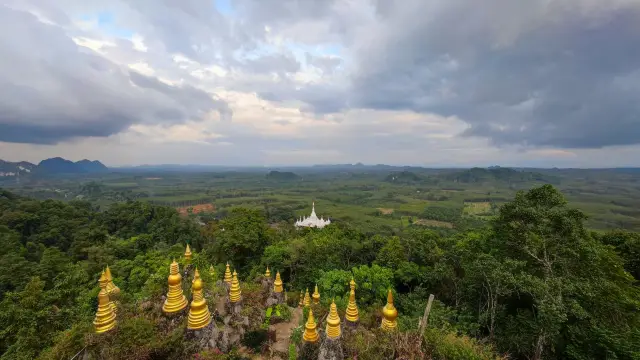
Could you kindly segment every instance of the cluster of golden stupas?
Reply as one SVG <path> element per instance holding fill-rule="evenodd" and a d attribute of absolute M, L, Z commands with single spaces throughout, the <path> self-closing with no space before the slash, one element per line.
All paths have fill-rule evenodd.
<path fill-rule="evenodd" d="M 182 312 L 189 305 L 187 328 L 191 330 L 202 329 L 211 323 L 211 315 L 203 291 L 204 284 L 197 267 L 195 269 L 191 287 L 192 300 L 190 305 L 182 291 L 182 276 L 179 270 L 179 265 L 174 259 L 170 265 L 170 272 L 168 278 L 168 290 L 162 310 L 167 316 Z M 94 321 L 96 333 L 104 333 L 116 327 L 116 316 L 117 308 L 114 300 L 121 290 L 114 284 L 109 265 L 101 273 L 99 281 L 98 307 Z M 387 304 L 383 306 L 381 328 L 385 330 L 393 330 L 397 328 L 398 311 L 394 308 L 392 291 L 388 290 Z M 326 321 L 326 333 L 328 338 L 333 339 L 339 338 L 341 334 L 340 319 L 335 301 L 332 301 Z M 236 271 L 231 272 L 229 264 L 227 262 L 223 281 L 229 285 L 229 302 L 234 303 L 241 301 L 241 290 Z M 359 316 L 355 296 L 355 281 L 351 279 L 349 300 L 345 313 L 345 322 L 355 325 L 359 320 Z M 303 340 L 307 342 L 315 342 L 319 339 L 316 322 L 311 309 L 310 309 L 303 336 Z M 314 304 L 320 304 L 320 294 L 316 283 L 312 296 L 307 287 L 306 292 L 300 292 L 299 307 L 310 307 L 312 300 Z M 283 282 L 278 270 L 273 283 L 273 293 L 280 293 L 284 291 Z M 191 262 L 192 253 L 188 244 L 184 256 L 186 265 Z M 215 269 L 210 265 L 209 272 L 211 277 L 215 279 Z M 264 276 L 270 279 L 271 273 L 267 266 Z"/>
<path fill-rule="evenodd" d="M 383 307 L 382 316 L 381 328 L 388 331 L 397 329 L 397 321 L 398 313 L 393 303 L 393 295 L 390 289 L 388 289 L 387 304 Z M 337 311 L 336 301 L 332 301 L 329 313 L 326 320 L 326 334 L 329 339 L 336 339 L 340 337 L 341 333 L 341 321 Z M 347 323 L 356 324 L 359 320 L 358 308 L 355 299 L 355 282 L 353 278 L 350 282 L 350 290 L 349 301 L 345 313 L 345 320 Z M 310 308 L 303 335 L 303 341 L 313 343 L 318 341 L 319 337 L 315 320 L 312 309 Z M 307 288 L 306 293 L 301 292 L 299 307 L 310 307 L 310 298 L 312 297 L 315 304 L 318 304 L 320 300 L 320 294 L 316 284 L 314 294 L 309 296 L 309 291 Z"/>

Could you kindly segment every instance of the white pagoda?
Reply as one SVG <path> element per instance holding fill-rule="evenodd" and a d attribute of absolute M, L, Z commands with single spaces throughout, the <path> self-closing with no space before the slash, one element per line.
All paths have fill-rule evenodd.
<path fill-rule="evenodd" d="M 323 228 L 331 223 L 330 219 L 323 219 L 322 217 L 318 218 L 315 212 L 315 202 L 312 203 L 312 211 L 310 217 L 303 217 L 294 223 L 296 227 L 308 227 Z"/>

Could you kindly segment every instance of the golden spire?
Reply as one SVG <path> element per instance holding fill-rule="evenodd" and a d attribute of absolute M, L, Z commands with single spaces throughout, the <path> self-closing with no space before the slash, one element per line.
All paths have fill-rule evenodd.
<path fill-rule="evenodd" d="M 224 275 L 224 282 L 228 283 L 230 286 L 232 282 L 232 276 L 230 270 L 229 264 L 227 261 L 226 268 Z"/>
<path fill-rule="evenodd" d="M 308 288 L 307 287 L 303 302 L 305 308 L 310 306 L 310 297 Z"/>
<path fill-rule="evenodd" d="M 281 279 L 279 271 L 278 271 L 275 278 L 273 291 L 275 292 L 273 293 L 279 293 L 283 292 L 283 283 Z"/>
<path fill-rule="evenodd" d="M 192 254 L 189 244 L 188 245 L 187 243 L 186 248 L 184 255 L 185 259 L 185 263 L 188 264 L 191 262 Z"/>
<path fill-rule="evenodd" d="M 349 300 L 345 316 L 345 320 L 352 323 L 356 323 L 359 319 L 359 315 L 357 305 L 355 301 L 355 282 L 352 277 L 352 279 L 350 282 L 350 293 Z"/>
<path fill-rule="evenodd" d="M 106 289 L 109 295 L 111 296 L 115 296 L 119 294 L 120 290 L 113 282 L 111 271 L 108 265 L 107 265 L 105 270 L 105 274 L 108 281 Z"/>
<path fill-rule="evenodd" d="M 211 321 L 211 316 L 205 299 L 202 292 L 203 282 L 196 267 L 194 275 L 194 279 L 192 283 L 192 294 L 193 298 L 191 304 L 188 315 L 188 323 L 187 328 L 193 330 L 201 329 L 209 325 Z"/>
<path fill-rule="evenodd" d="M 299 299 L 299 303 L 298 305 L 299 307 L 303 307 L 304 305 L 303 299 L 304 297 L 304 291 L 301 290 Z"/>
<path fill-rule="evenodd" d="M 320 300 L 320 293 L 319 293 L 317 284 L 316 283 L 314 292 L 312 296 L 314 304 L 318 304 Z"/>
<path fill-rule="evenodd" d="M 230 302 L 234 303 L 239 301 L 241 297 L 241 291 L 236 271 L 234 269 L 231 285 L 229 292 L 229 298 Z"/>
<path fill-rule="evenodd" d="M 383 307 L 382 314 L 383 316 L 381 324 L 381 328 L 389 331 L 397 329 L 397 321 L 398 313 L 393 303 L 393 296 L 390 288 L 388 292 L 387 304 Z"/>
<path fill-rule="evenodd" d="M 264 276 L 268 278 L 270 278 L 271 274 L 271 273 L 268 266 L 267 265 L 266 271 Z"/>
<path fill-rule="evenodd" d="M 215 283 L 215 270 L 213 266 L 214 265 L 210 265 L 209 269 L 209 273 L 211 277 L 211 278 Z"/>
<path fill-rule="evenodd" d="M 116 316 L 107 291 L 106 289 L 108 281 L 105 272 L 103 272 L 99 280 L 100 291 L 98 295 L 98 307 L 95 318 L 93 322 L 96 333 L 103 333 L 113 329 L 116 325 Z"/>
<path fill-rule="evenodd" d="M 312 310 L 310 308 L 309 311 L 308 319 L 305 325 L 305 330 L 303 334 L 303 340 L 306 342 L 314 343 L 318 341 L 319 339 L 316 322 L 315 322 Z"/>
<path fill-rule="evenodd" d="M 168 287 L 169 287 L 166 299 L 162 309 L 165 314 L 173 314 L 182 310 L 187 306 L 187 302 L 186 298 L 183 293 L 181 282 L 182 278 L 179 272 L 179 267 L 178 263 L 174 259 L 170 266 L 170 274 L 168 278 Z"/>
<path fill-rule="evenodd" d="M 340 337 L 341 333 L 340 323 L 340 319 L 337 312 L 337 307 L 334 300 L 330 307 L 330 311 L 326 321 L 326 333 L 328 338 L 335 339 Z"/>

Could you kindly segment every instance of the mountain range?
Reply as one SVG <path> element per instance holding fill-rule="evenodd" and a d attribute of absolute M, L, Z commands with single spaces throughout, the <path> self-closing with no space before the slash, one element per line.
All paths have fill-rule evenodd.
<path fill-rule="evenodd" d="M 38 174 L 75 174 L 98 173 L 108 172 L 109 170 L 106 166 L 99 161 L 82 160 L 75 162 L 58 157 L 43 160 L 37 165 L 25 161 L 15 162 L 11 162 L 0 160 L 0 177 L 11 177 Z"/>

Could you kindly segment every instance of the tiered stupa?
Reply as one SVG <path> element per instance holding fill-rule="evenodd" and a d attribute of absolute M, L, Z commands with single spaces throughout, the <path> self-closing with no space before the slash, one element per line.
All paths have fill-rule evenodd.
<path fill-rule="evenodd" d="M 279 271 L 276 274 L 276 275 L 273 288 L 273 292 L 276 293 L 282 293 L 283 291 L 283 283 L 281 279 Z"/>
<path fill-rule="evenodd" d="M 98 307 L 95 318 L 93 322 L 96 333 L 102 333 L 112 330 L 116 325 L 116 315 L 108 295 L 107 288 L 108 280 L 104 271 L 99 280 L 100 291 L 98 295 Z"/>
<path fill-rule="evenodd" d="M 229 264 L 227 261 L 225 272 L 224 275 L 224 282 L 230 285 L 231 285 L 232 281 L 232 277 Z"/>
<path fill-rule="evenodd" d="M 310 305 L 310 296 L 308 288 L 307 288 L 305 293 L 303 303 L 304 307 L 309 307 Z"/>
<path fill-rule="evenodd" d="M 268 278 L 272 277 L 271 276 L 271 273 L 268 266 L 267 265 L 266 270 L 264 276 Z"/>
<path fill-rule="evenodd" d="M 385 330 L 390 331 L 397 329 L 397 321 L 398 313 L 393 303 L 393 295 L 390 288 L 388 291 L 387 304 L 383 308 L 382 313 L 383 319 L 382 317 L 381 328 Z"/>
<path fill-rule="evenodd" d="M 312 204 L 312 211 L 310 216 L 301 218 L 293 224 L 297 227 L 308 227 L 323 228 L 331 223 L 330 219 L 324 220 L 322 217 L 318 218 L 315 212 L 315 201 Z"/>
<path fill-rule="evenodd" d="M 359 314 L 357 306 L 355 299 L 355 286 L 356 284 L 353 278 L 350 282 L 350 293 L 348 305 L 346 309 L 345 317 L 346 323 L 352 325 L 356 324 L 359 320 Z"/>
<path fill-rule="evenodd" d="M 313 295 L 312 296 L 314 305 L 315 304 L 319 304 L 320 300 L 320 293 L 319 293 L 317 284 L 316 283 L 315 288 Z"/>
<path fill-rule="evenodd" d="M 341 333 L 340 323 L 340 319 L 337 312 L 337 307 L 334 300 L 332 302 L 329 314 L 326 320 L 326 334 L 329 339 L 336 339 L 340 337 Z"/>
<path fill-rule="evenodd" d="M 237 273 L 234 269 L 231 285 L 229 292 L 229 301 L 233 303 L 240 301 L 241 297 L 241 290 L 237 276 Z"/>
<path fill-rule="evenodd" d="M 191 264 L 192 254 L 189 244 L 188 245 L 187 243 L 186 248 L 184 255 L 185 260 L 185 264 Z"/>
<path fill-rule="evenodd" d="M 170 274 L 168 278 L 168 287 L 169 287 L 166 299 L 162 309 L 165 314 L 170 315 L 177 313 L 186 308 L 187 304 L 186 296 L 184 296 L 181 284 L 182 277 L 179 272 L 179 265 L 174 259 L 170 266 Z"/>
<path fill-rule="evenodd" d="M 317 330 L 317 326 L 311 309 L 309 309 L 309 313 L 307 321 L 305 325 L 305 330 L 303 334 L 303 339 L 305 342 L 314 343 L 318 341 L 319 339 L 318 331 Z"/>
<path fill-rule="evenodd" d="M 108 281 L 106 289 L 110 297 L 110 298 L 116 296 L 120 293 L 120 289 L 114 284 L 112 275 L 109 266 L 107 265 L 105 270 L 105 274 Z"/>
<path fill-rule="evenodd" d="M 190 307 L 188 315 L 188 323 L 187 328 L 191 330 L 196 330 L 201 329 L 209 325 L 211 321 L 211 317 L 206 300 L 203 295 L 203 283 L 197 268 L 196 267 L 192 284 L 192 294 L 193 298 Z"/>

